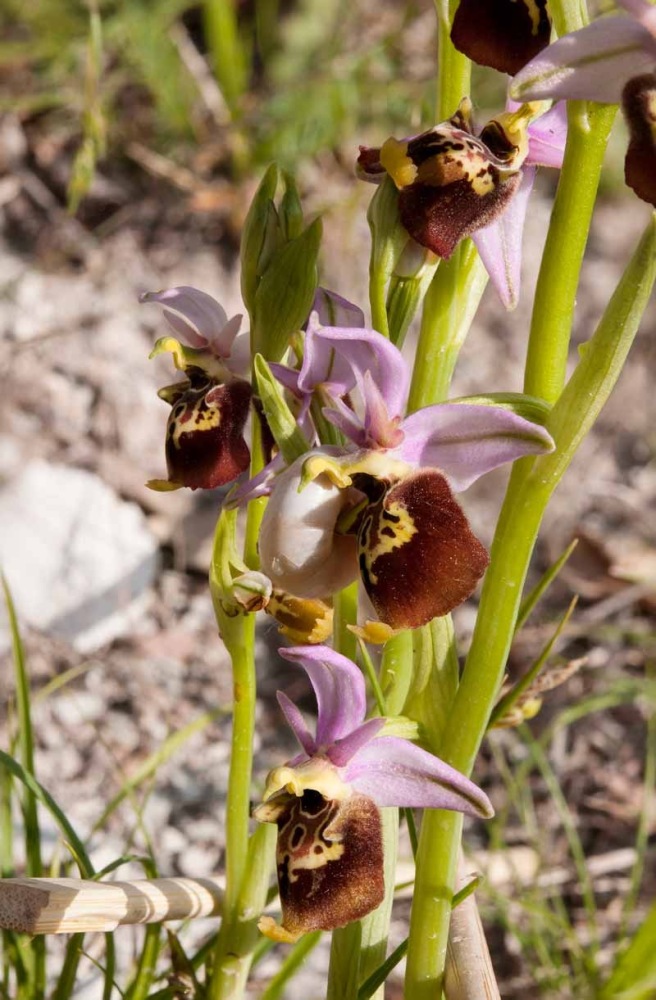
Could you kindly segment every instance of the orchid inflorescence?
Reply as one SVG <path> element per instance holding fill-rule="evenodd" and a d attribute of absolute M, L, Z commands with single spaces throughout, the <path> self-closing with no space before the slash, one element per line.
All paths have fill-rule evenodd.
<path fill-rule="evenodd" d="M 569 141 L 565 98 L 623 102 L 631 132 L 626 177 L 642 198 L 651 182 L 656 114 L 656 9 L 643 0 L 621 0 L 631 17 L 604 18 L 548 44 L 553 25 L 546 0 L 461 0 L 445 44 L 455 67 L 468 65 L 465 55 L 514 76 L 505 109 L 477 129 L 466 92 L 446 120 L 413 136 L 359 148 L 357 176 L 378 185 L 369 214 L 372 230 L 371 287 L 388 287 L 383 315 L 372 291 L 372 310 L 382 321 L 368 325 L 364 309 L 316 283 L 319 222 L 304 228 L 296 187 L 286 174 L 284 197 L 277 202 L 278 172 L 270 168 L 254 198 L 242 242 L 242 294 L 250 322 L 250 335 L 209 295 L 188 285 L 142 295 L 142 301 L 160 305 L 175 335 L 157 340 L 152 356 L 170 353 L 183 379 L 159 391 L 170 408 L 166 436 L 167 479 L 150 481 L 152 489 L 216 489 L 220 513 L 210 578 L 219 628 L 233 660 L 236 692 L 233 753 L 249 766 L 230 780 L 228 852 L 246 867 L 255 863 L 245 839 L 252 758 L 238 726 L 252 726 L 254 706 L 253 616 L 264 609 L 294 646 L 280 648 L 282 658 L 303 668 L 317 697 L 317 727 L 312 735 L 298 706 L 280 691 L 279 705 L 301 748 L 296 756 L 271 770 L 253 818 L 277 827 L 277 868 L 282 920 L 262 916 L 259 929 L 277 941 L 293 942 L 307 931 L 339 929 L 381 907 L 393 888 L 385 871 L 384 809 L 399 807 L 492 816 L 492 804 L 468 775 L 499 695 L 522 588 L 540 519 L 549 497 L 617 377 L 616 341 L 636 329 L 635 301 L 646 301 L 654 275 L 650 230 L 599 328 L 563 392 L 575 291 L 569 275 L 582 256 L 572 193 L 551 226 L 563 239 L 563 262 L 541 275 L 543 301 L 560 294 L 553 325 L 543 313 L 534 318 L 527 369 L 539 351 L 547 366 L 527 375 L 526 391 L 449 400 L 415 387 L 418 368 L 428 366 L 438 385 L 440 354 L 451 342 L 446 316 L 466 316 L 475 275 L 471 267 L 442 284 L 442 269 L 476 250 L 504 305 L 511 310 L 519 299 L 523 225 L 538 166 L 568 170 L 568 188 L 579 183 L 576 148 L 579 120 Z M 489 471 L 517 460 L 491 559 L 455 496 Z M 253 945 L 242 925 L 264 901 L 263 891 L 237 881 L 229 863 L 225 914 L 215 969 L 226 968 L 241 953 L 247 973 Z M 455 821 L 436 826 L 427 818 L 421 826 L 415 904 L 435 915 L 450 904 L 450 887 L 438 899 L 425 868 L 430 852 L 446 844 L 441 874 L 451 880 L 460 831 Z M 467 664 L 460 678 L 447 615 L 473 595 L 487 570 L 483 604 Z M 426 298 L 421 328 L 435 329 L 429 351 L 408 363 L 399 346 L 428 285 L 444 294 Z M 542 690 L 531 675 L 523 687 L 504 686 L 498 725 L 529 717 L 526 691 Z M 410 934 L 408 988 L 427 977 L 422 950 Z M 435 931 L 434 971 L 443 959 L 446 919 Z M 407 294 L 402 322 L 392 322 L 399 282 Z M 237 524 L 246 510 L 244 556 L 237 551 Z M 384 645 L 377 676 L 367 644 Z M 619 308 L 630 294 L 632 309 Z"/>

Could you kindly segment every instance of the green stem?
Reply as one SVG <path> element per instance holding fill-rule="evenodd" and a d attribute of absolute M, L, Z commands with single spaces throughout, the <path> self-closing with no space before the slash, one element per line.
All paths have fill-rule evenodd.
<path fill-rule="evenodd" d="M 396 863 L 398 848 L 399 810 L 395 808 L 386 808 L 381 811 L 385 866 L 385 898 L 378 908 L 362 920 L 361 949 L 359 967 L 359 984 L 364 982 L 385 962 L 395 886 Z M 383 1000 L 385 988 L 384 982 L 371 996 L 372 1000 Z"/>
<path fill-rule="evenodd" d="M 357 639 L 354 633 L 348 629 L 348 625 L 356 624 L 357 620 L 358 598 L 358 585 L 356 581 L 336 595 L 334 601 L 334 611 L 333 628 L 335 639 L 335 648 L 344 655 L 352 660 L 356 660 Z"/>
<path fill-rule="evenodd" d="M 244 545 L 244 560 L 250 569 L 259 569 L 258 541 L 261 522 L 266 508 L 266 498 L 252 500 L 248 505 Z M 262 447 L 262 439 L 259 421 L 254 418 L 253 422 L 251 446 L 251 463 L 250 473 L 253 478 L 264 466 L 264 459 Z"/>
<path fill-rule="evenodd" d="M 413 677 L 412 632 L 403 631 L 388 640 L 384 647 L 381 661 L 380 674 L 380 682 L 386 704 L 386 714 L 392 716 L 401 715 Z"/>
<path fill-rule="evenodd" d="M 389 328 L 386 304 L 386 278 L 379 268 L 376 267 L 373 258 L 370 270 L 369 295 L 372 320 L 372 327 L 384 336 L 389 338 Z"/>
<path fill-rule="evenodd" d="M 471 773 L 502 679 L 520 605 L 522 588 L 544 510 L 585 434 L 591 427 L 618 378 L 652 290 L 656 268 L 656 224 L 652 218 L 593 336 L 585 346 L 581 360 L 549 417 L 547 426 L 555 440 L 556 450 L 537 459 L 525 459 L 515 464 L 498 522 L 471 646 L 457 693 L 453 701 L 441 747 L 441 757 L 466 775 Z M 443 911 L 450 896 L 461 830 L 454 815 L 441 821 L 431 819 L 422 829 L 419 857 L 431 862 L 428 880 L 419 863 L 413 910 L 414 926 L 421 928 L 420 917 L 414 918 L 415 907 L 435 932 L 428 943 L 419 932 L 410 940 L 406 985 L 406 1000 L 421 1000 L 441 989 L 448 922 Z"/>
<path fill-rule="evenodd" d="M 567 144 L 536 289 L 524 385 L 524 391 L 552 403 L 557 399 L 565 382 L 570 333 L 572 327 L 579 277 L 597 191 L 602 163 L 610 130 L 617 110 L 614 106 L 572 102 L 569 110 Z"/>
<path fill-rule="evenodd" d="M 254 650 L 255 615 L 250 614 L 229 618 L 219 610 L 217 614 L 223 640 L 232 658 L 234 699 L 230 763 L 226 809 L 226 850 L 225 854 L 226 882 L 222 922 L 217 941 L 213 972 L 208 993 L 210 1000 L 242 997 L 251 958 L 242 954 L 243 929 L 240 925 L 239 898 L 247 871 L 249 840 L 250 792 L 252 767 L 256 688 Z"/>
<path fill-rule="evenodd" d="M 441 996 L 453 895 L 462 825 L 462 814 L 441 810 L 426 810 L 423 815 L 416 862 L 417 874 L 413 899 L 408 948 L 405 993 L 406 1000 L 438 1000 Z M 454 845 L 443 857 L 435 854 L 435 845 Z"/>
<path fill-rule="evenodd" d="M 450 40 L 451 25 L 459 0 L 434 0 L 438 22 L 437 50 L 438 70 L 436 104 L 436 121 L 441 122 L 453 115 L 463 97 L 469 96 L 471 87 L 471 62 L 466 56 L 456 50 Z"/>
<path fill-rule="evenodd" d="M 408 405 L 409 413 L 447 398 L 455 364 L 474 317 L 488 278 L 472 240 L 464 240 L 456 250 L 450 260 L 441 264 L 434 276 L 425 298 Z"/>

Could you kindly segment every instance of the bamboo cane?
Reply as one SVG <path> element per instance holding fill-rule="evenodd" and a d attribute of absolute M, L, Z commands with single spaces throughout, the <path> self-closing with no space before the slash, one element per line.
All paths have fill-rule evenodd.
<path fill-rule="evenodd" d="M 0 879 L 0 928 L 33 934 L 54 934 L 82 932 L 110 932 L 122 924 L 139 924 L 220 914 L 223 895 L 222 880 L 215 878 L 194 879 L 186 878 L 165 878 L 110 882 L 99 882 L 69 878 L 26 878 Z"/>
<path fill-rule="evenodd" d="M 475 897 L 473 893 L 456 906 L 452 913 L 448 942 L 444 989 L 447 1000 L 500 1000 L 500 995 L 484 931 Z M 466 863 L 461 855 L 459 862 L 458 889 L 462 888 L 470 879 Z"/>

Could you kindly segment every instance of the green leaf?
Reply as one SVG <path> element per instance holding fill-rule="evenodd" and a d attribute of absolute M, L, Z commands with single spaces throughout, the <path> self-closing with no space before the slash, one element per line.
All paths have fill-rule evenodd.
<path fill-rule="evenodd" d="M 273 201 L 278 186 L 279 172 L 276 164 L 271 164 L 265 173 L 252 200 L 243 228 L 240 253 L 241 273 L 241 289 L 242 297 L 252 321 L 259 274 L 259 264 L 267 232 L 270 226 L 271 211 L 275 212 Z"/>
<path fill-rule="evenodd" d="M 357 1000 L 367 1000 L 374 995 L 378 988 L 385 983 L 389 975 L 406 954 L 408 946 L 408 940 L 406 937 L 397 947 L 381 966 L 360 986 L 357 996 Z"/>
<path fill-rule="evenodd" d="M 303 228 L 303 215 L 301 203 L 294 177 L 288 172 L 284 170 L 283 175 L 285 191 L 280 204 L 280 216 L 284 231 L 285 239 L 289 241 L 301 235 Z"/>
<path fill-rule="evenodd" d="M 94 873 L 93 867 L 82 842 L 63 812 L 52 797 L 25 768 L 5 752 L 0 749 L 0 765 L 6 768 L 11 774 L 25 785 L 37 800 L 41 802 L 50 813 L 60 829 L 64 839 L 69 845 L 80 869 L 80 873 L 83 878 L 92 878 Z"/>
<path fill-rule="evenodd" d="M 268 364 L 260 353 L 254 357 L 253 367 L 259 395 L 267 422 L 279 449 L 287 464 L 291 464 L 295 459 L 308 452 L 310 445 L 295 419 L 284 398 L 283 390 L 274 377 Z"/>
<path fill-rule="evenodd" d="M 278 970 L 270 980 L 267 986 L 260 996 L 260 1000 L 277 1000 L 282 994 L 289 981 L 302 965 L 308 955 L 318 944 L 322 936 L 322 931 L 314 931 L 303 935 L 299 941 L 293 946 L 283 960 Z"/>
<path fill-rule="evenodd" d="M 656 902 L 639 928 L 627 950 L 618 961 L 608 981 L 599 994 L 600 1000 L 651 1000 L 656 993 Z"/>
<path fill-rule="evenodd" d="M 491 716 L 489 726 L 494 726 L 497 721 L 507 714 L 520 697 L 530 686 L 540 673 L 552 651 L 554 645 L 566 626 L 578 602 L 578 597 L 574 597 L 557 626 L 553 634 L 527 672 L 497 704 Z"/>
<path fill-rule="evenodd" d="M 543 595 L 558 575 L 578 544 L 578 539 L 575 538 L 552 566 L 547 570 L 533 590 L 525 598 L 520 608 L 515 626 L 515 634 L 518 633 Z"/>
<path fill-rule="evenodd" d="M 425 264 L 415 276 L 403 276 L 393 275 L 390 282 L 386 302 L 390 339 L 396 346 L 401 347 L 408 329 L 416 313 L 419 306 L 423 301 L 427 290 L 431 283 L 440 260 L 436 259 Z"/>
<path fill-rule="evenodd" d="M 553 408 L 545 424 L 556 444 L 556 451 L 535 460 L 532 475 L 553 489 L 562 476 L 582 441 L 593 425 L 617 381 L 650 297 L 656 275 L 656 219 L 653 215 L 612 297 L 594 334 L 582 349 L 579 363 Z"/>
<path fill-rule="evenodd" d="M 252 347 L 268 360 L 278 361 L 286 351 L 291 335 L 299 330 L 309 315 L 317 285 L 317 258 L 322 232 L 321 220 L 317 219 L 298 237 L 288 243 L 274 256 L 259 283 L 255 296 L 255 311 L 252 333 Z"/>
<path fill-rule="evenodd" d="M 2 584 L 9 620 L 12 641 L 17 710 L 19 727 L 18 738 L 19 755 L 25 772 L 34 778 L 34 742 L 31 715 L 31 695 L 24 650 L 20 634 L 14 605 L 6 579 L 3 574 Z M 43 875 L 41 851 L 41 837 L 36 798 L 31 789 L 27 786 L 21 805 L 23 815 L 26 864 L 26 875 L 38 877 Z M 46 980 L 46 964 L 45 943 L 42 938 L 35 938 L 31 943 L 34 977 L 33 989 L 35 998 L 44 996 Z M 3 781 L 4 788 L 10 796 L 9 781 Z"/>

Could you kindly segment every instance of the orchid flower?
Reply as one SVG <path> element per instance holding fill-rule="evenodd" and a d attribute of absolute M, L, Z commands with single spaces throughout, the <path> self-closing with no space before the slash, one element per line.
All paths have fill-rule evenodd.
<path fill-rule="evenodd" d="M 361 918 L 380 904 L 384 895 L 383 854 L 380 807 L 397 806 L 448 809 L 486 818 L 494 814 L 487 796 L 469 779 L 424 749 L 397 735 L 385 735 L 391 724 L 385 718 L 366 719 L 365 683 L 361 672 L 351 660 L 325 646 L 280 649 L 281 655 L 306 670 L 317 700 L 318 712 L 315 736 L 310 733 L 297 706 L 283 692 L 277 692 L 280 706 L 302 749 L 296 757 L 269 773 L 262 803 L 252 813 L 257 820 L 278 824 L 277 870 L 282 912 L 282 927 L 263 917 L 259 929 L 278 940 L 295 940 L 303 933 L 317 929 L 330 930 Z"/>
<path fill-rule="evenodd" d="M 323 413 L 349 439 L 347 447 L 320 447 L 299 458 L 274 480 L 259 539 L 261 567 L 277 588 L 302 597 L 327 597 L 361 576 L 367 593 L 381 621 L 393 629 L 417 627 L 452 610 L 473 592 L 489 561 L 486 550 L 473 533 L 452 491 L 464 490 L 485 472 L 522 456 L 552 450 L 553 442 L 546 430 L 507 409 L 492 406 L 451 403 L 432 405 L 403 418 L 408 395 L 409 373 L 401 353 L 381 335 L 371 330 L 311 327 L 307 336 L 333 348 L 337 370 L 355 342 L 353 374 L 362 398 L 361 416 L 338 398 Z M 317 371 L 310 363 L 305 370 L 306 385 L 315 385 L 322 377 L 324 347 L 312 351 Z M 362 344 L 377 362 L 363 371 Z"/>
<path fill-rule="evenodd" d="M 455 47 L 480 65 L 490 66 L 502 72 L 513 74 L 549 43 L 551 28 L 551 23 L 546 0 L 460 0 L 452 22 L 451 39 Z"/>
<path fill-rule="evenodd" d="M 250 455 L 243 433 L 251 398 L 251 386 L 243 376 L 248 372 L 248 333 L 238 334 L 242 316 L 236 315 L 229 320 L 221 305 L 209 295 L 193 287 L 181 286 L 164 291 L 144 293 L 139 300 L 144 303 L 156 302 L 163 307 L 165 318 L 176 334 L 185 339 L 187 347 L 171 336 L 160 338 L 151 353 L 151 358 L 167 352 L 172 354 L 175 367 L 185 374 L 184 380 L 162 388 L 157 394 L 172 407 L 167 423 L 166 442 L 167 480 L 152 480 L 147 484 L 155 490 L 172 490 L 182 487 L 212 489 L 230 482 L 249 467 Z"/>
<path fill-rule="evenodd" d="M 388 139 L 380 149 L 361 147 L 358 163 L 359 176 L 377 183 L 388 173 L 399 190 L 399 207 L 401 223 L 413 239 L 439 256 L 449 258 L 460 240 L 472 235 L 486 268 L 506 307 L 513 308 L 517 303 L 522 235 L 528 199 L 534 182 L 536 166 L 561 167 L 566 131 L 564 108 L 556 107 L 541 116 L 539 104 L 512 105 L 475 135 L 470 122 L 471 106 L 465 98 L 454 116 L 424 133 L 404 140 Z"/>
<path fill-rule="evenodd" d="M 511 94 L 518 99 L 563 98 L 587 100 L 613 104 L 621 101 L 630 134 L 630 141 L 625 164 L 625 180 L 640 198 L 656 207 L 656 143 L 654 137 L 654 123 L 656 119 L 656 7 L 645 0 L 617 0 L 631 15 L 603 17 L 579 30 L 563 36 L 530 61 L 515 77 L 511 85 Z"/>

